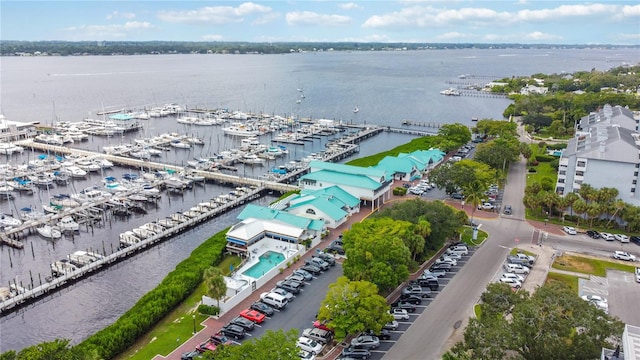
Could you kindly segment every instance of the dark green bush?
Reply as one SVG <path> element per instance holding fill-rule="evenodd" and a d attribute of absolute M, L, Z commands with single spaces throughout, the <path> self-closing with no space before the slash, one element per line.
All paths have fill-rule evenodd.
<path fill-rule="evenodd" d="M 536 160 L 540 162 L 551 162 L 556 159 L 558 158 L 554 157 L 556 156 L 543 154 L 540 154 L 536 155 Z"/>
<path fill-rule="evenodd" d="M 399 196 L 403 196 L 406 195 L 407 191 L 407 189 L 403 187 L 397 187 L 393 189 L 393 195 Z"/>
<path fill-rule="evenodd" d="M 201 304 L 198 307 L 198 312 L 202 314 L 207 315 L 214 316 L 219 314 L 220 312 L 220 308 L 216 306 L 212 306 Z"/>
<path fill-rule="evenodd" d="M 554 150 L 559 150 L 564 149 L 568 146 L 567 145 L 566 143 L 559 143 L 555 144 L 549 144 L 547 145 L 547 149 Z"/>

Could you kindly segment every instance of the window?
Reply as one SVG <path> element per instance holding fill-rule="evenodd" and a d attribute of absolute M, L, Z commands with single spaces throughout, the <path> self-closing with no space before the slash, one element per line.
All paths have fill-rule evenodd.
<path fill-rule="evenodd" d="M 582 171 L 576 171 L 575 175 L 578 176 L 584 176 L 584 172 Z"/>
<path fill-rule="evenodd" d="M 584 167 L 586 166 L 586 162 L 584 161 L 578 161 L 577 164 L 578 167 Z"/>
<path fill-rule="evenodd" d="M 559 175 L 566 175 L 566 171 L 565 170 L 561 170 L 560 172 L 559 170 Z"/>
<path fill-rule="evenodd" d="M 565 179 L 558 179 L 558 183 L 565 183 Z"/>
<path fill-rule="evenodd" d="M 309 214 L 316 215 L 316 212 L 312 209 L 310 208 L 306 210 L 306 213 Z"/>

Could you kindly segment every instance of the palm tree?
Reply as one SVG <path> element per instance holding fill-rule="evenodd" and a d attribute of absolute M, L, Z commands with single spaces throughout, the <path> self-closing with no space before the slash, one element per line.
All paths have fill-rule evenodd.
<path fill-rule="evenodd" d="M 625 203 L 625 202 L 620 199 L 617 199 L 613 204 L 613 206 L 615 210 L 613 214 L 609 219 L 605 227 L 608 228 L 609 225 L 611 221 L 615 218 L 619 211 L 624 210 L 626 204 Z"/>
<path fill-rule="evenodd" d="M 568 207 L 571 209 L 570 214 L 572 217 L 573 213 L 573 206 L 576 201 L 580 198 L 579 195 L 573 192 L 569 193 L 565 196 L 565 199 L 567 199 L 568 205 Z"/>
<path fill-rule="evenodd" d="M 582 214 L 586 213 L 589 206 L 588 205 L 585 200 L 581 199 L 577 199 L 579 200 L 576 200 L 573 206 L 573 209 L 579 217 L 578 216 L 577 224 L 575 225 L 579 225 L 580 218 Z"/>
<path fill-rule="evenodd" d="M 580 188 L 578 192 L 581 197 L 588 203 L 590 203 L 595 200 L 596 200 L 598 195 L 597 190 L 592 187 L 591 185 L 584 183 L 582 183 Z"/>
<path fill-rule="evenodd" d="M 598 217 L 601 213 L 601 207 L 598 203 L 594 202 L 590 204 L 589 204 L 586 212 L 589 218 L 589 226 L 592 227 L 592 223 L 594 218 Z"/>
<path fill-rule="evenodd" d="M 203 279 L 205 283 L 207 290 L 206 294 L 212 298 L 217 300 L 217 305 L 219 308 L 219 300 L 223 298 L 226 294 L 227 290 L 227 286 L 221 271 L 218 267 L 209 267 L 204 271 L 203 275 Z"/>
<path fill-rule="evenodd" d="M 473 217 L 475 212 L 477 208 L 481 203 L 484 197 L 484 193 L 486 190 L 484 186 L 480 182 L 476 180 L 467 185 L 463 190 L 465 195 L 466 195 L 465 200 L 468 203 L 472 205 L 472 211 L 471 220 L 473 223 Z"/>
<path fill-rule="evenodd" d="M 564 214 L 569 205 L 569 201 L 568 201 L 567 197 L 565 197 L 557 196 L 556 203 L 556 207 L 560 213 L 560 217 L 564 220 Z"/>

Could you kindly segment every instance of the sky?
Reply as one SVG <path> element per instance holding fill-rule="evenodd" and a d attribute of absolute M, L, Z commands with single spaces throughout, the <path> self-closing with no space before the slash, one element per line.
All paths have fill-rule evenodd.
<path fill-rule="evenodd" d="M 401 42 L 424 43 L 511 43 L 534 44 L 597 44 L 640 45 L 640 1 L 601 0 L 594 2 L 571 1 L 513 0 L 490 1 L 469 0 L 328 1 L 324 0 L 280 1 L 60 1 L 1 0 L 0 5 L 0 40 L 133 41 L 163 40 L 168 41 L 236 41 L 259 42 Z"/>

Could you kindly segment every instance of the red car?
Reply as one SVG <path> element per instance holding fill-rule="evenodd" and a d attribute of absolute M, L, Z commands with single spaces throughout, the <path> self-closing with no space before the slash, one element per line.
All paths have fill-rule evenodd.
<path fill-rule="evenodd" d="M 208 352 L 206 351 L 214 352 L 217 348 L 217 346 L 210 340 L 207 341 L 202 343 L 196 347 L 196 350 L 201 353 Z"/>
<path fill-rule="evenodd" d="M 315 320 L 313 324 L 314 327 L 324 330 L 333 332 L 333 329 L 327 327 L 326 322 L 317 320 Z"/>
<path fill-rule="evenodd" d="M 255 310 L 246 309 L 246 310 L 241 311 L 239 315 L 258 324 L 260 324 L 265 321 L 266 316 L 260 312 L 259 312 Z"/>

